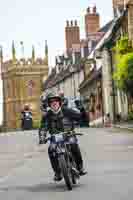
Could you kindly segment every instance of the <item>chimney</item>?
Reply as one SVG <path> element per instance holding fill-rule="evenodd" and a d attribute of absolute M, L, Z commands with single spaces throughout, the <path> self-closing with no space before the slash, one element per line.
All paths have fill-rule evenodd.
<path fill-rule="evenodd" d="M 66 21 L 66 26 L 69 27 L 69 21 Z"/>
<path fill-rule="evenodd" d="M 93 8 L 93 13 L 95 13 L 96 15 L 97 10 L 95 5 Z"/>
<path fill-rule="evenodd" d="M 90 7 L 87 8 L 87 13 L 90 13 Z"/>
<path fill-rule="evenodd" d="M 67 23 L 67 24 L 65 28 L 65 33 L 66 47 L 66 51 L 68 54 L 69 55 L 72 51 L 72 45 L 75 44 L 80 44 L 80 31 L 79 27 L 77 23 L 77 20 L 73 21 L 71 19 L 70 23 L 68 20 Z"/>
<path fill-rule="evenodd" d="M 4 47 L 0 46 L 0 64 L 3 63 L 3 48 Z"/>
<path fill-rule="evenodd" d="M 77 20 L 75 20 L 75 26 L 77 26 Z"/>
<path fill-rule="evenodd" d="M 87 12 L 85 16 L 85 28 L 86 36 L 87 38 L 89 34 L 95 33 L 99 30 L 100 26 L 100 17 L 98 13 L 97 12 L 96 6 L 95 5 L 92 9 L 92 12 L 90 12 L 90 7 L 87 8 Z"/>

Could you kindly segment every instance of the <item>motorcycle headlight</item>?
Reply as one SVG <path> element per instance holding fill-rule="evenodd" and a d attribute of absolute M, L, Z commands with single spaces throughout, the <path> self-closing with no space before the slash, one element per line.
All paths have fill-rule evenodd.
<path fill-rule="evenodd" d="M 64 141 L 64 138 L 62 134 L 56 134 L 55 137 L 55 142 L 58 142 L 56 143 Z"/>

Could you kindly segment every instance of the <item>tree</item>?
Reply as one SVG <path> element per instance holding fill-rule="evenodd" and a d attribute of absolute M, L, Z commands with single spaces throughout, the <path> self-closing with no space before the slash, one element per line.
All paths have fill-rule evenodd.
<path fill-rule="evenodd" d="M 118 88 L 122 90 L 132 97 L 133 97 L 133 48 L 130 46 L 129 41 L 127 36 L 123 37 L 117 42 L 117 43 L 114 49 L 115 51 L 116 61 L 116 65 L 114 74 L 114 78 L 116 81 Z"/>

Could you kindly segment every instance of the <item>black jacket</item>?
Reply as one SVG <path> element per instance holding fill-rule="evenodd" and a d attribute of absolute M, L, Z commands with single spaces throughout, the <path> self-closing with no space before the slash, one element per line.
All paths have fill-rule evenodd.
<path fill-rule="evenodd" d="M 56 133 L 63 131 L 69 131 L 74 129 L 74 121 L 78 121 L 78 123 L 81 119 L 81 114 L 72 109 L 71 109 L 67 107 L 63 107 L 58 113 L 55 113 L 51 110 L 48 111 L 45 118 L 46 122 L 46 124 L 47 130 L 51 133 L 49 134 Z"/>

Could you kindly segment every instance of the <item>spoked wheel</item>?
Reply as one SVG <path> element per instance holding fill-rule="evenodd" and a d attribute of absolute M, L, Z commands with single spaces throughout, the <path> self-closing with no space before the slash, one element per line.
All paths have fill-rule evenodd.
<path fill-rule="evenodd" d="M 72 155 L 72 153 L 70 159 L 71 157 L 70 161 L 71 159 L 71 178 L 72 182 L 74 185 L 78 183 L 78 179 L 80 178 L 79 172 L 78 172 L 76 163 Z"/>
<path fill-rule="evenodd" d="M 76 175 L 72 175 L 72 182 L 75 186 L 77 184 L 77 180 L 75 176 Z"/>
<path fill-rule="evenodd" d="M 68 189 L 68 190 L 72 190 L 72 186 L 71 179 L 69 171 L 67 167 L 66 161 L 64 157 L 64 155 L 60 155 L 59 160 L 61 170 L 65 181 L 66 185 Z"/>
<path fill-rule="evenodd" d="M 79 172 L 77 170 L 75 166 L 71 169 L 71 174 L 72 182 L 73 184 L 77 184 L 78 182 L 79 177 L 80 178 Z"/>

